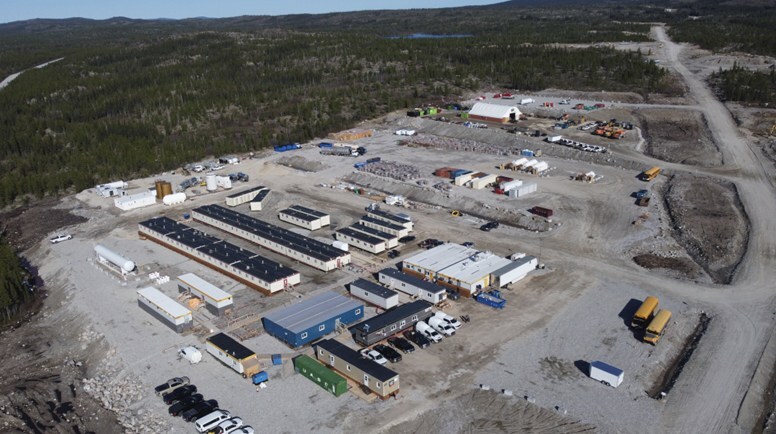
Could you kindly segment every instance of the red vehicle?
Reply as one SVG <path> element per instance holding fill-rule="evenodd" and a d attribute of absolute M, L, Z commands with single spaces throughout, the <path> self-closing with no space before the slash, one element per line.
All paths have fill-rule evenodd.
<path fill-rule="evenodd" d="M 505 99 L 513 99 L 515 98 L 512 94 L 508 93 L 504 93 L 503 95 L 502 93 L 502 98 Z"/>
<path fill-rule="evenodd" d="M 496 94 L 494 94 L 493 97 L 495 99 L 501 98 L 502 96 L 502 94 L 498 93 Z"/>

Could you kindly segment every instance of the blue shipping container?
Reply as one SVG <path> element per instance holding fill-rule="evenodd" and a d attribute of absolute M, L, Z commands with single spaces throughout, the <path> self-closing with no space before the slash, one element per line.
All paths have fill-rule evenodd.
<path fill-rule="evenodd" d="M 376 158 L 371 158 L 366 161 L 367 165 L 368 164 L 379 162 L 381 161 L 381 157 L 374 157 Z"/>
<path fill-rule="evenodd" d="M 366 163 L 364 162 L 361 162 L 354 164 L 354 166 L 357 169 L 365 167 Z"/>
<path fill-rule="evenodd" d="M 454 178 L 455 178 L 463 174 L 470 173 L 470 171 L 464 169 L 460 169 L 452 172 L 451 177 Z"/>
<path fill-rule="evenodd" d="M 333 147 L 333 143 L 326 142 L 322 142 L 320 143 L 319 144 L 319 148 L 331 148 Z"/>
<path fill-rule="evenodd" d="M 268 380 L 268 374 L 264 371 L 260 371 L 252 376 L 252 381 L 254 385 L 257 385 L 263 382 L 269 381 Z"/>
<path fill-rule="evenodd" d="M 525 157 L 534 157 L 534 151 L 526 149 L 525 149 L 521 151 L 521 155 Z"/>
<path fill-rule="evenodd" d="M 281 354 L 274 354 L 271 356 L 272 364 L 275 365 L 281 365 L 282 363 L 282 358 Z"/>

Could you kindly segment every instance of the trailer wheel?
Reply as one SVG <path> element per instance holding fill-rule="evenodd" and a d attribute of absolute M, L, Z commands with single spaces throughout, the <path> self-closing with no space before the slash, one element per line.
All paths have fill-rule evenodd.
<path fill-rule="evenodd" d="M 246 373 L 243 373 L 242 376 L 244 379 L 247 379 L 247 377 Z"/>
<path fill-rule="evenodd" d="M 601 383 L 607 386 L 611 387 L 611 384 L 606 381 L 602 380 L 601 379 Z"/>

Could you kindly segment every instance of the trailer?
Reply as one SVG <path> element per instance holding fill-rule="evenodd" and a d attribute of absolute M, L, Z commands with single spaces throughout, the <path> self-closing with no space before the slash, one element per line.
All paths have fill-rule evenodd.
<path fill-rule="evenodd" d="M 603 384 L 616 388 L 621 384 L 624 378 L 624 372 L 620 369 L 600 361 L 590 362 L 589 373 L 589 377 L 602 383 Z"/>
<path fill-rule="evenodd" d="M 206 339 L 206 350 L 217 359 L 237 372 L 242 374 L 243 378 L 248 378 L 259 372 L 261 367 L 257 356 L 255 353 L 224 333 L 219 333 Z"/>
<path fill-rule="evenodd" d="M 499 309 L 503 309 L 506 303 L 505 299 L 501 298 L 501 293 L 497 290 L 493 290 L 488 292 L 479 292 L 473 297 L 476 301 L 494 308 Z"/>

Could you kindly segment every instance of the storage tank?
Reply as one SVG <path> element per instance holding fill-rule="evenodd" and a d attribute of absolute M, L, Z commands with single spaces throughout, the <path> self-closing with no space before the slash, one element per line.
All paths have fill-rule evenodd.
<path fill-rule="evenodd" d="M 164 196 L 162 189 L 162 186 L 164 182 L 163 180 L 156 180 L 155 183 L 156 198 L 161 200 Z"/>
<path fill-rule="evenodd" d="M 101 258 L 113 264 L 127 272 L 135 271 L 136 266 L 134 262 L 125 258 L 118 254 L 101 245 L 96 245 L 94 249 L 95 253 Z"/>
<path fill-rule="evenodd" d="M 217 184 L 216 175 L 214 174 L 209 174 L 207 175 L 206 176 L 206 187 L 207 191 L 216 191 L 217 189 Z"/>
<path fill-rule="evenodd" d="M 187 198 L 186 194 L 182 192 L 178 193 L 170 194 L 164 196 L 162 200 L 164 204 L 168 206 L 177 205 L 183 203 Z"/>
<path fill-rule="evenodd" d="M 172 186 L 171 182 L 164 181 L 161 186 L 162 192 L 162 198 L 173 193 Z"/>

